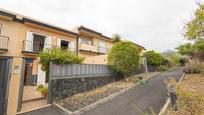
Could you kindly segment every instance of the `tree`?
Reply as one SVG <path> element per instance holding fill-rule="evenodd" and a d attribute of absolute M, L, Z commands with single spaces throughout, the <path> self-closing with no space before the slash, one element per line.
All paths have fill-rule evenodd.
<path fill-rule="evenodd" d="M 204 57 L 204 40 L 199 40 L 195 42 L 192 47 L 193 47 L 193 54 L 195 58 L 202 59 L 203 61 Z"/>
<path fill-rule="evenodd" d="M 162 65 L 165 59 L 164 58 L 161 54 L 154 51 L 148 51 L 144 53 L 144 57 L 146 58 L 147 62 L 148 65 L 157 66 L 158 66 Z"/>
<path fill-rule="evenodd" d="M 161 54 L 165 59 L 166 60 L 168 61 L 167 65 L 170 66 L 174 66 L 178 64 L 179 64 L 180 55 L 176 52 L 171 50 L 168 50 L 162 53 Z M 166 65 L 165 63 L 164 65 Z M 165 62 L 166 62 L 166 61 L 165 60 Z"/>
<path fill-rule="evenodd" d="M 140 57 L 138 47 L 134 44 L 132 42 L 126 41 L 122 41 L 115 43 L 115 44 L 111 49 L 108 55 L 108 64 L 111 68 L 117 72 L 121 73 L 122 74 L 126 77 L 127 77 L 132 74 L 131 73 L 135 71 L 139 64 Z"/>
<path fill-rule="evenodd" d="M 181 45 L 176 48 L 177 49 L 179 54 L 183 55 L 187 55 L 188 56 L 192 55 L 193 49 L 193 47 L 191 43 L 188 43 Z"/>
<path fill-rule="evenodd" d="M 197 10 L 196 10 L 192 19 L 193 20 L 191 20 L 185 24 L 184 28 L 185 30 L 184 36 L 189 40 L 199 40 L 203 39 L 204 33 L 204 4 L 202 3 L 198 3 L 198 7 L 199 6 Z"/>
<path fill-rule="evenodd" d="M 113 37 L 113 41 L 114 43 L 122 41 L 121 40 L 121 38 L 119 34 L 114 34 Z"/>
<path fill-rule="evenodd" d="M 70 51 L 57 48 L 52 48 L 54 49 L 49 49 L 44 51 L 39 54 L 40 62 L 42 64 L 42 68 L 46 73 L 46 81 L 48 81 L 49 71 L 49 63 L 52 62 L 56 64 L 78 64 L 83 62 L 84 58 L 78 56 Z"/>

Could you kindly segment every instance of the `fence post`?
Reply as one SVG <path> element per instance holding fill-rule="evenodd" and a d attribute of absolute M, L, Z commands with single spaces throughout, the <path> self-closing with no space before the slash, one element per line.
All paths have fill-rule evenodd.
<path fill-rule="evenodd" d="M 52 75 L 53 71 L 52 73 L 53 69 L 52 65 L 53 66 L 52 62 L 49 63 L 49 64 L 49 76 L 48 89 L 48 104 L 51 104 L 52 102 L 52 97 L 51 99 L 52 95 L 52 90 L 51 92 L 52 88 L 51 89 L 52 86 L 52 78 L 53 80 Z"/>

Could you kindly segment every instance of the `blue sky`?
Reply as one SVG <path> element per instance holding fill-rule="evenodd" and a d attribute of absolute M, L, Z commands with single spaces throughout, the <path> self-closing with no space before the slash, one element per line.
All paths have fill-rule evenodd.
<path fill-rule="evenodd" d="M 173 49 L 180 44 L 184 42 L 184 39 L 182 35 L 184 22 L 185 22 L 191 18 L 193 14 L 193 12 L 197 6 L 194 0 L 0 0 L 0 7 L 4 9 L 8 10 L 25 15 L 60 26 L 66 28 L 71 29 L 77 26 L 82 25 L 96 30 L 97 31 L 101 32 L 105 35 L 111 36 L 116 33 L 120 34 L 122 38 L 130 40 L 143 46 L 150 50 L 164 51 L 168 49 Z"/>

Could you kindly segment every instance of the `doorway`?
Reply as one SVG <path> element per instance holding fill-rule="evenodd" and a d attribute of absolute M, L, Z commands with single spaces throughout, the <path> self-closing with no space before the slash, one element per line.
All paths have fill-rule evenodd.
<path fill-rule="evenodd" d="M 47 99 L 36 89 L 38 89 L 37 82 L 38 76 L 34 75 L 33 74 L 34 63 L 34 59 L 30 58 L 24 58 L 23 61 L 23 67 L 21 82 L 19 97 L 19 99 L 18 112 L 23 111 L 27 111 L 32 109 L 33 108 L 39 107 L 42 106 L 47 105 Z"/>
<path fill-rule="evenodd" d="M 26 59 L 25 60 L 25 69 L 24 78 L 25 76 L 24 81 L 24 85 L 27 86 L 31 86 L 36 85 L 36 80 L 35 76 L 32 75 L 33 65 L 33 59 L 28 58 Z"/>
<path fill-rule="evenodd" d="M 8 94 L 8 90 L 10 78 L 11 68 L 11 61 L 12 59 L 1 58 L 0 56 L 0 115 L 6 115 L 7 113 L 7 108 Z"/>

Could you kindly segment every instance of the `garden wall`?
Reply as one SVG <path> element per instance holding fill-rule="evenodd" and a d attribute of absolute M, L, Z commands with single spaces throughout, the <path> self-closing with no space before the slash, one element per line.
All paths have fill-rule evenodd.
<path fill-rule="evenodd" d="M 69 79 L 64 78 L 60 79 L 52 80 L 51 93 L 51 102 L 65 98 L 71 96 L 75 94 L 84 92 L 98 87 L 103 86 L 107 84 L 116 81 L 117 79 L 118 81 L 117 76 L 111 76 L 105 75 L 107 76 L 96 76 L 92 77 L 76 78 L 67 78 Z"/>
<path fill-rule="evenodd" d="M 49 85 L 48 98 L 48 102 L 51 103 L 54 101 L 58 100 L 71 96 L 75 94 L 80 93 L 96 88 L 121 79 L 122 78 L 121 76 L 114 73 L 107 65 L 91 64 L 74 64 L 60 65 L 56 65 L 51 63 L 50 66 Z"/>

